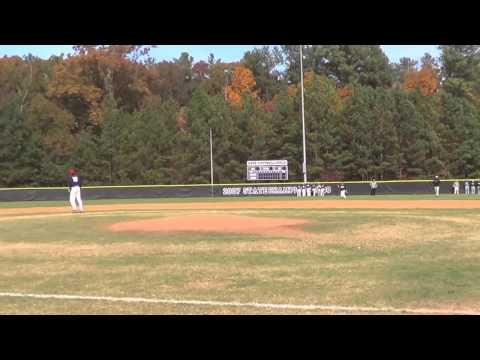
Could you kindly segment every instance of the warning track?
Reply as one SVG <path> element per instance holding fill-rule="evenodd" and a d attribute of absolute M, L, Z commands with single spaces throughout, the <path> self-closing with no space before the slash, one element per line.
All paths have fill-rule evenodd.
<path fill-rule="evenodd" d="M 256 209 L 475 209 L 480 208 L 480 201 L 462 200 L 438 200 L 433 200 L 318 200 L 303 200 L 291 201 L 273 200 L 263 201 L 259 200 L 251 201 L 232 201 L 179 203 L 175 202 L 112 204 L 94 205 L 86 204 L 86 212 L 98 212 L 128 210 L 201 210 Z M 12 215 L 70 213 L 71 211 L 69 206 L 62 206 L 60 207 L 42 207 L 8 208 L 0 209 L 0 216 Z"/>

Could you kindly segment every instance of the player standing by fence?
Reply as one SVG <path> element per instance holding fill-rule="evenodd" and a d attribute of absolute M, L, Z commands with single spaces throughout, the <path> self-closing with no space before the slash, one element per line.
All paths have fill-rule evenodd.
<path fill-rule="evenodd" d="M 311 185 L 309 183 L 306 187 L 306 193 L 307 197 L 311 197 L 312 193 Z"/>
<path fill-rule="evenodd" d="M 467 180 L 465 180 L 464 184 L 465 194 L 468 195 L 469 193 L 470 186 L 469 185 L 469 181 Z"/>
<path fill-rule="evenodd" d="M 376 190 L 378 186 L 378 183 L 377 185 L 376 181 L 374 177 L 370 183 L 370 195 L 375 196 L 376 194 Z"/>
<path fill-rule="evenodd" d="M 78 175 L 76 170 L 72 168 L 69 170 L 68 189 L 70 196 L 70 202 L 73 212 L 77 211 L 77 206 L 76 201 L 78 204 L 78 210 L 83 213 L 83 203 L 81 197 L 81 180 Z"/>
<path fill-rule="evenodd" d="M 457 181 L 456 180 L 453 184 L 453 193 L 456 195 L 460 194 L 459 193 L 460 183 Z"/>
<path fill-rule="evenodd" d="M 342 183 L 339 187 L 340 192 L 340 196 L 341 198 L 346 199 L 346 186 Z"/>
<path fill-rule="evenodd" d="M 322 184 L 320 184 L 319 190 L 321 198 L 322 197 L 326 196 L 325 195 L 326 190 L 326 186 Z"/>
<path fill-rule="evenodd" d="M 435 192 L 435 195 L 438 196 L 439 196 L 440 186 L 440 180 L 438 175 L 434 177 L 433 184 Z"/>

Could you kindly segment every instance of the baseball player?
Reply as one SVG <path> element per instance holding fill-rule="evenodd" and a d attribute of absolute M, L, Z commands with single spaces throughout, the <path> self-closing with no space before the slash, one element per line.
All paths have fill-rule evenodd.
<path fill-rule="evenodd" d="M 307 197 L 311 197 L 312 193 L 311 185 L 309 184 L 308 184 L 306 189 Z"/>
<path fill-rule="evenodd" d="M 470 191 L 472 195 L 475 195 L 476 189 L 476 185 L 474 181 L 475 180 L 471 180 L 470 187 Z"/>
<path fill-rule="evenodd" d="M 470 185 L 468 180 L 465 180 L 464 185 L 465 190 L 465 194 L 468 195 L 469 193 Z"/>
<path fill-rule="evenodd" d="M 378 188 L 378 184 L 376 182 L 375 178 L 373 178 L 370 183 L 370 195 L 375 196 L 376 194 L 376 189 Z"/>
<path fill-rule="evenodd" d="M 454 195 L 458 195 L 459 193 L 459 191 L 460 185 L 458 181 L 455 181 L 453 184 Z"/>
<path fill-rule="evenodd" d="M 77 212 L 77 206 L 76 201 L 78 204 L 78 210 L 83 213 L 83 205 L 81 197 L 81 180 L 77 173 L 76 169 L 71 168 L 69 171 L 68 188 L 70 195 L 70 202 L 73 212 Z"/>
<path fill-rule="evenodd" d="M 438 175 L 434 177 L 433 184 L 435 192 L 435 196 L 439 196 L 440 186 L 440 180 Z"/>
<path fill-rule="evenodd" d="M 344 184 L 342 183 L 339 187 L 340 193 L 340 197 L 344 199 L 346 199 L 346 188 Z"/>
<path fill-rule="evenodd" d="M 312 196 L 315 197 L 317 196 L 318 192 L 318 185 L 313 185 L 312 188 Z"/>
<path fill-rule="evenodd" d="M 306 195 L 306 187 L 304 186 L 302 186 L 302 197 L 305 197 Z"/>
<path fill-rule="evenodd" d="M 320 196 L 323 197 L 325 196 L 326 190 L 326 186 L 322 184 L 321 186 L 320 184 Z"/>
<path fill-rule="evenodd" d="M 296 189 L 296 193 L 297 197 L 301 197 L 301 186 L 297 186 Z"/>
<path fill-rule="evenodd" d="M 474 181 L 474 184 L 477 190 L 477 194 L 480 195 L 480 187 L 479 189 L 480 184 L 478 179 Z"/>

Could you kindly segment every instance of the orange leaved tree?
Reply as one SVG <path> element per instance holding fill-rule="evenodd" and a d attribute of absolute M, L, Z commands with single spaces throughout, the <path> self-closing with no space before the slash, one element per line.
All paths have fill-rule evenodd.
<path fill-rule="evenodd" d="M 437 73 L 432 64 L 426 64 L 418 71 L 412 71 L 408 72 L 405 76 L 404 83 L 404 89 L 408 92 L 418 89 L 424 96 L 430 96 L 436 93 L 439 88 L 439 82 Z"/>
<path fill-rule="evenodd" d="M 229 103 L 233 105 L 242 105 L 242 95 L 247 94 L 252 95 L 250 96 L 255 97 L 258 95 L 254 89 L 256 84 L 252 71 L 241 65 L 237 65 L 233 70 L 230 83 L 226 88 L 226 97 Z"/>

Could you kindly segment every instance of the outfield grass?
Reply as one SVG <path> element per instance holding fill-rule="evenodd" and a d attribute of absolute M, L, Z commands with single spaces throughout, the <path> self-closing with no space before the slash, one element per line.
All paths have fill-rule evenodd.
<path fill-rule="evenodd" d="M 222 211 L 222 213 L 263 217 L 307 218 L 312 222 L 302 228 L 312 236 L 290 237 L 216 233 L 112 233 L 105 227 L 116 222 L 137 219 L 161 217 L 171 214 L 190 214 L 190 210 L 174 211 L 133 211 L 118 213 L 53 214 L 16 218 L 0 217 L 0 292 L 63 294 L 273 303 L 444 309 L 451 308 L 480 310 L 480 217 L 477 210 L 250 210 Z M 309 313 L 304 311 L 155 304 L 133 304 L 70 300 L 0 298 L 0 314 L 25 313 L 33 314 L 52 313 L 122 313 L 230 314 L 245 313 Z"/>

